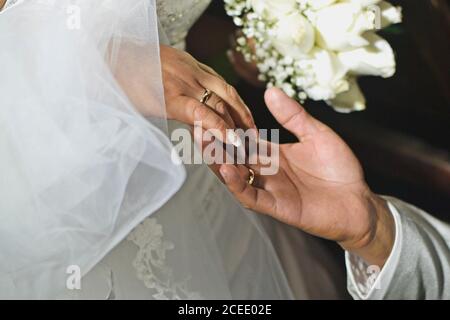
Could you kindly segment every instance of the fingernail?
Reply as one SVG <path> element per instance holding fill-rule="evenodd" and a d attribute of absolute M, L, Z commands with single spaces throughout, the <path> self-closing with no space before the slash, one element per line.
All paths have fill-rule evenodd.
<path fill-rule="evenodd" d="M 224 181 L 228 181 L 228 176 L 224 168 L 221 168 L 219 171 L 221 175 L 224 180 Z"/>

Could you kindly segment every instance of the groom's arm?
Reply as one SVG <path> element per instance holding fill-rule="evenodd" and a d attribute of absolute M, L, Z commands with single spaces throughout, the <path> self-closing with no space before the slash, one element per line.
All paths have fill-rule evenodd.
<path fill-rule="evenodd" d="M 349 289 L 355 298 L 412 299 L 426 298 L 431 299 L 450 298 L 450 226 L 435 219 L 420 210 L 395 199 L 383 199 L 373 193 L 365 182 L 362 167 L 353 153 L 343 140 L 328 127 L 307 113 L 301 106 L 277 88 L 267 90 L 266 101 L 269 109 L 280 124 L 298 137 L 299 143 L 280 146 L 280 170 L 276 175 L 264 177 L 263 183 L 249 183 L 249 168 L 242 166 L 222 165 L 220 172 L 227 186 L 239 201 L 252 210 L 260 212 L 317 236 L 338 242 L 347 252 L 347 263 L 349 271 Z M 262 178 L 256 173 L 256 181 Z M 378 279 L 372 286 L 372 279 Z M 366 266 L 362 259 L 370 264 Z M 262 167 L 255 166 L 256 171 Z"/>
<path fill-rule="evenodd" d="M 450 226 L 435 219 L 421 210 L 396 199 L 388 198 L 390 208 L 396 224 L 396 236 L 394 248 L 382 270 L 370 266 L 357 256 L 347 253 L 348 288 L 353 297 L 357 299 L 450 299 Z"/>

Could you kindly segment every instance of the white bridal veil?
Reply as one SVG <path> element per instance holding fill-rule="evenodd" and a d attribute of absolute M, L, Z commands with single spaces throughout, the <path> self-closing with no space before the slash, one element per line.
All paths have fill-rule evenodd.
<path fill-rule="evenodd" d="M 24 0 L 0 12 L 0 297 L 46 298 L 66 284 L 67 268 L 72 265 L 79 266 L 83 274 L 89 271 L 141 221 L 164 204 L 180 188 L 185 176 L 185 169 L 172 163 L 169 142 L 165 134 L 163 91 L 160 71 L 157 18 L 154 1 L 138 0 Z M 114 77 L 124 59 L 131 59 L 131 65 L 139 65 L 143 55 L 150 70 L 147 81 L 154 98 L 153 106 L 148 106 L 157 117 L 153 119 L 145 119 L 139 115 Z"/>

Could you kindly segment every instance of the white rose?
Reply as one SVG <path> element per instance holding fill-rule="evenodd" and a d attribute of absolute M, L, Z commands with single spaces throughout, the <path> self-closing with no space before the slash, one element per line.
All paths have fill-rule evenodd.
<path fill-rule="evenodd" d="M 344 0 L 344 1 L 353 3 L 366 7 L 375 5 L 381 1 L 382 0 Z"/>
<path fill-rule="evenodd" d="M 376 16 L 373 11 L 366 9 L 357 4 L 344 2 L 335 4 L 317 11 L 315 25 L 318 37 L 317 43 L 322 47 L 330 50 L 339 51 L 347 50 L 368 45 L 367 41 L 361 36 L 364 32 L 375 29 Z"/>
<path fill-rule="evenodd" d="M 314 76 L 314 83 L 304 88 L 303 88 L 309 97 L 314 100 L 327 100 L 335 98 L 339 94 L 348 90 L 349 90 L 349 84 L 345 77 L 347 72 L 346 67 L 342 65 L 333 52 L 332 52 L 315 47 L 311 53 L 312 60 L 311 69 L 307 71 Z"/>
<path fill-rule="evenodd" d="M 284 16 L 290 13 L 295 12 L 298 8 L 298 4 L 296 0 L 249 0 L 250 5 L 257 14 L 263 17 L 273 20 L 280 18 L 284 18 Z"/>
<path fill-rule="evenodd" d="M 377 15 L 376 17 L 377 27 L 384 28 L 392 24 L 400 23 L 402 20 L 402 11 L 401 7 L 397 7 L 393 5 L 386 1 L 376 0 L 346 0 L 347 2 L 351 2 L 359 5 L 373 11 Z"/>
<path fill-rule="evenodd" d="M 363 111 L 366 107 L 366 100 L 357 82 L 356 78 L 353 77 L 349 79 L 349 85 L 350 87 L 348 91 L 341 93 L 335 98 L 326 102 L 336 110 L 336 111 L 344 113 L 348 113 L 354 111 Z"/>
<path fill-rule="evenodd" d="M 287 15 L 282 19 L 276 22 L 273 28 L 273 38 L 272 42 L 275 48 L 283 55 L 293 58 L 301 58 L 311 51 L 315 42 L 315 34 L 313 26 L 310 23 L 304 16 L 299 13 L 292 13 Z"/>
<path fill-rule="evenodd" d="M 341 63 L 348 68 L 351 73 L 358 75 L 365 75 L 380 76 L 385 78 L 390 77 L 395 74 L 396 65 L 394 53 L 388 42 L 374 33 L 370 33 L 366 34 L 366 38 L 370 43 L 370 45 L 365 47 L 349 51 L 338 53 L 338 58 Z"/>
<path fill-rule="evenodd" d="M 324 7 L 329 6 L 337 1 L 338 0 L 308 0 L 307 2 L 310 7 L 315 10 L 320 9 Z"/>
<path fill-rule="evenodd" d="M 378 4 L 381 12 L 381 27 L 384 28 L 392 24 L 396 24 L 402 22 L 402 11 L 401 7 L 396 7 L 389 3 L 385 1 L 383 1 Z"/>

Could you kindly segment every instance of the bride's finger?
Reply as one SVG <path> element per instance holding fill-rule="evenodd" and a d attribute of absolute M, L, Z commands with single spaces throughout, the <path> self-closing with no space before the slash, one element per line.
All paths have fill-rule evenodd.
<path fill-rule="evenodd" d="M 243 129 L 256 128 L 256 126 L 252 115 L 250 111 L 240 97 L 235 88 L 224 81 L 218 77 L 207 72 L 204 72 L 199 78 L 199 82 L 201 86 L 210 90 L 215 93 L 227 103 L 230 107 L 230 111 L 231 115 L 235 122 L 239 127 Z"/>
<path fill-rule="evenodd" d="M 215 70 L 208 66 L 199 62 L 198 64 L 201 69 L 206 72 L 214 76 L 218 77 L 222 80 L 225 81 L 225 79 L 215 71 Z"/>
<path fill-rule="evenodd" d="M 205 104 L 219 114 L 232 128 L 236 128 L 236 126 L 229 112 L 229 108 L 228 106 L 220 97 L 213 93 L 209 99 Z"/>
<path fill-rule="evenodd" d="M 237 127 L 229 111 L 229 107 L 218 95 L 213 92 L 212 91 L 210 95 L 203 104 L 215 111 L 215 112 L 225 120 L 230 127 L 235 128 Z M 185 96 L 190 97 L 199 101 L 200 102 L 204 94 L 206 89 L 197 84 L 193 85 L 191 84 L 186 86 L 183 90 Z"/>
<path fill-rule="evenodd" d="M 206 131 L 201 128 L 197 128 L 191 127 L 192 133 L 192 135 L 194 139 L 195 144 L 196 144 L 198 149 L 203 150 L 211 143 L 213 142 L 209 141 L 205 141 L 203 138 Z M 224 183 L 222 176 L 221 176 L 219 171 L 220 167 L 220 164 L 213 163 L 209 165 L 209 167 L 214 174 Z M 204 154 L 202 154 L 202 159 L 204 159 Z"/>
<path fill-rule="evenodd" d="M 195 99 L 184 96 L 180 96 L 173 102 L 178 106 L 171 109 L 175 110 L 174 119 L 190 125 L 198 125 L 205 129 L 210 131 L 216 138 L 225 143 L 230 139 L 236 140 L 235 136 L 231 137 L 234 128 L 227 123 L 223 118 L 212 109 Z"/>
<path fill-rule="evenodd" d="M 236 198 L 241 202 L 243 206 L 258 212 L 267 213 L 273 212 L 276 205 L 275 198 L 267 191 L 249 184 L 248 181 L 248 168 L 247 170 L 247 174 L 244 173 L 243 166 L 237 167 L 233 165 L 222 165 L 219 170 L 222 177 L 226 185 Z"/>

